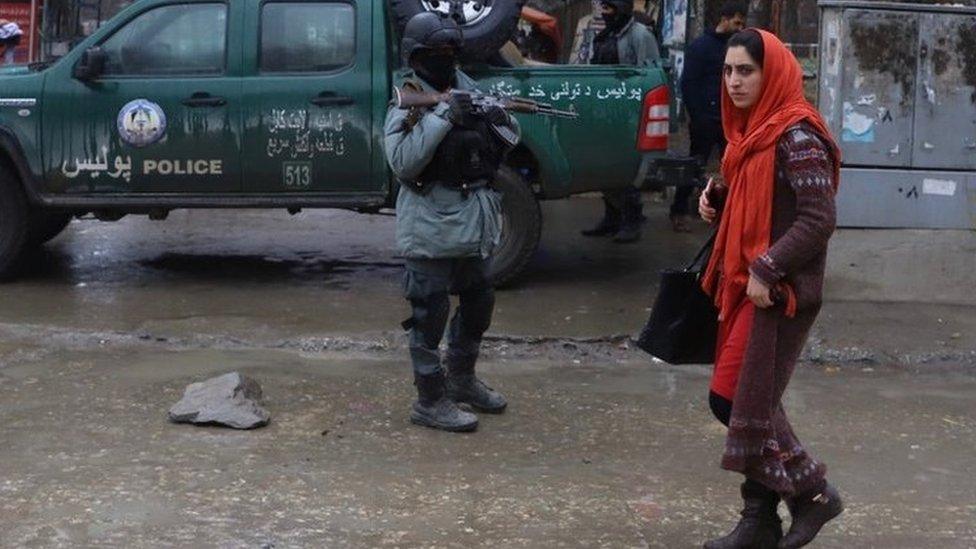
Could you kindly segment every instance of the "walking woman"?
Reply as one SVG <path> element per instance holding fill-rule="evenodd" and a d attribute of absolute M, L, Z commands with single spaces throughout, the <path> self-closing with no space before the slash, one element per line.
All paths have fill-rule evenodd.
<path fill-rule="evenodd" d="M 720 331 L 709 401 L 714 415 L 729 428 L 721 467 L 746 475 L 741 490 L 744 506 L 740 522 L 728 536 L 705 543 L 705 549 L 762 548 L 794 549 L 808 544 L 826 523 L 844 510 L 838 492 L 825 480 L 826 467 L 804 449 L 792 429 L 780 401 L 820 307 L 828 241 L 835 227 L 835 196 L 838 185 L 840 153 L 819 113 L 804 98 L 801 69 L 795 58 L 773 34 L 748 28 L 729 39 L 724 69 L 721 116 L 728 145 L 721 168 L 727 187 L 709 186 L 699 202 L 700 215 L 707 221 L 721 220 L 713 253 L 702 283 L 719 308 Z M 785 537 L 776 508 L 781 499 L 787 503 L 793 522 Z"/>

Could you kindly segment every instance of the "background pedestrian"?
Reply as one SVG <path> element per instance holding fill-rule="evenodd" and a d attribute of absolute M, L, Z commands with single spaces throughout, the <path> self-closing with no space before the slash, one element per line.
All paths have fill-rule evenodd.
<path fill-rule="evenodd" d="M 0 43 L 4 48 L 3 58 L 5 64 L 9 65 L 14 63 L 15 51 L 21 40 L 23 32 L 17 23 L 4 19 L 0 19 Z"/>
<path fill-rule="evenodd" d="M 748 7 L 744 1 L 727 1 L 720 7 L 720 22 L 686 47 L 684 66 L 680 84 L 682 98 L 689 115 L 690 155 L 696 158 L 703 169 L 707 169 L 713 152 L 717 149 L 720 157 L 726 145 L 721 120 L 721 92 L 722 72 L 728 39 L 735 33 L 744 28 Z M 690 200 L 694 186 L 677 187 L 670 211 L 670 219 L 675 232 L 690 232 L 688 221 L 690 210 Z"/>

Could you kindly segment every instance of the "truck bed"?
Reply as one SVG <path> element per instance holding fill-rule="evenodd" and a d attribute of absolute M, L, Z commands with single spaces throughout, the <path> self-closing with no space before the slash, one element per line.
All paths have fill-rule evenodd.
<path fill-rule="evenodd" d="M 667 84 L 665 69 L 655 66 L 649 67 L 554 65 L 542 67 L 495 68 L 486 66 L 467 68 L 466 72 L 479 82 L 481 91 L 510 96 L 519 96 L 551 104 L 555 107 L 580 113 L 576 120 L 523 115 L 519 117 L 523 130 L 523 145 L 540 163 L 541 195 L 545 198 L 558 198 L 580 193 L 618 187 L 632 183 L 637 175 L 644 154 L 637 150 L 637 137 L 645 93 Z M 664 155 L 665 150 L 649 154 Z"/>

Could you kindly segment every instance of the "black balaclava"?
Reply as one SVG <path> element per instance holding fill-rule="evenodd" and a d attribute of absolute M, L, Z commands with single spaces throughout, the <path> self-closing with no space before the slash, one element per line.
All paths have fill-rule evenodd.
<path fill-rule="evenodd" d="M 440 91 L 445 91 L 455 83 L 457 57 L 463 44 L 463 34 L 457 22 L 453 19 L 441 16 L 433 12 L 425 11 L 412 17 L 404 27 L 401 45 L 401 56 L 420 78 Z"/>
<path fill-rule="evenodd" d="M 457 58 L 455 53 L 442 50 L 419 50 L 411 59 L 410 65 L 419 77 L 439 91 L 445 91 L 455 85 Z"/>
<path fill-rule="evenodd" d="M 613 0 L 611 1 L 604 1 L 602 5 L 613 7 L 616 12 L 611 16 L 604 16 L 607 27 L 611 32 L 616 32 L 622 29 L 630 21 L 633 16 L 633 4 L 632 0 Z"/>

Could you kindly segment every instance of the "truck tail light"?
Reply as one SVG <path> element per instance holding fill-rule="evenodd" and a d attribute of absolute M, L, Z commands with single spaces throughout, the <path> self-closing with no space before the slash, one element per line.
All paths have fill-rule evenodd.
<path fill-rule="evenodd" d="M 642 107 L 637 144 L 637 149 L 642 152 L 668 150 L 670 118 L 670 94 L 667 86 L 660 86 L 650 91 L 645 95 Z"/>

